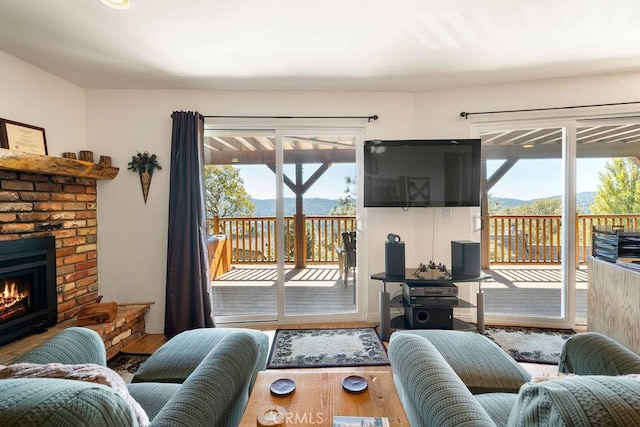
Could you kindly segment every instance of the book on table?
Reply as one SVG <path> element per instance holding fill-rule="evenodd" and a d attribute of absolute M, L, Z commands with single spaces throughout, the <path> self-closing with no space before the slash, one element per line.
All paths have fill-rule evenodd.
<path fill-rule="evenodd" d="M 386 417 L 371 417 L 349 416 L 333 416 L 333 427 L 389 427 L 389 419 Z"/>

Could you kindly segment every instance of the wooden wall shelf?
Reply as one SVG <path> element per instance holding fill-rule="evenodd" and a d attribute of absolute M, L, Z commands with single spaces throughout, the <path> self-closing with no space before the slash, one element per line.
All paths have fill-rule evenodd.
<path fill-rule="evenodd" d="M 0 149 L 0 169 L 13 171 L 84 178 L 100 180 L 107 180 L 114 179 L 119 172 L 119 168 L 111 167 L 84 161 L 33 154 L 25 153 L 13 150 L 4 149 Z"/>

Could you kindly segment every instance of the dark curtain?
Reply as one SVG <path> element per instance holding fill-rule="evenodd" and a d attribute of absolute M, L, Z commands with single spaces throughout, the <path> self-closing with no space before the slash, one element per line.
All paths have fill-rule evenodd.
<path fill-rule="evenodd" d="M 165 325 L 165 335 L 169 338 L 186 330 L 203 327 L 214 327 L 209 289 L 210 285 L 208 265 L 206 217 L 204 203 L 203 158 L 203 145 L 204 119 L 198 112 L 174 112 L 171 116 L 173 120 L 171 158 L 167 266 Z"/>

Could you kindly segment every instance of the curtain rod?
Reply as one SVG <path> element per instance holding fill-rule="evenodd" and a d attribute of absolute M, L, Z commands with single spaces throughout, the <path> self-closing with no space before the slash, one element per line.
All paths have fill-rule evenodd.
<path fill-rule="evenodd" d="M 474 112 L 461 112 L 459 116 L 466 119 L 471 115 L 479 115 L 492 114 L 503 113 L 526 112 L 544 111 L 555 110 L 569 109 L 584 108 L 592 107 L 615 106 L 635 104 L 640 103 L 640 101 L 633 101 L 629 102 L 612 103 L 598 104 L 594 104 L 571 106 L 558 107 L 538 108 L 528 109 L 506 110 L 496 111 Z"/>
<path fill-rule="evenodd" d="M 379 116 L 378 115 L 364 116 L 254 116 L 232 115 L 208 115 L 203 118 L 234 118 L 267 119 L 367 119 L 368 122 L 378 120 Z"/>

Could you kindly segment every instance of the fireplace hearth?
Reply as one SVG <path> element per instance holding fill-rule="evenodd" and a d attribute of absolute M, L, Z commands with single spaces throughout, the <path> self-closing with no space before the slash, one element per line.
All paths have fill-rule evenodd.
<path fill-rule="evenodd" d="M 51 236 L 46 236 L 16 240 L 0 241 L 0 346 L 30 334 L 44 331 L 48 327 L 55 324 L 57 320 L 56 276 L 56 259 L 55 238 Z"/>

